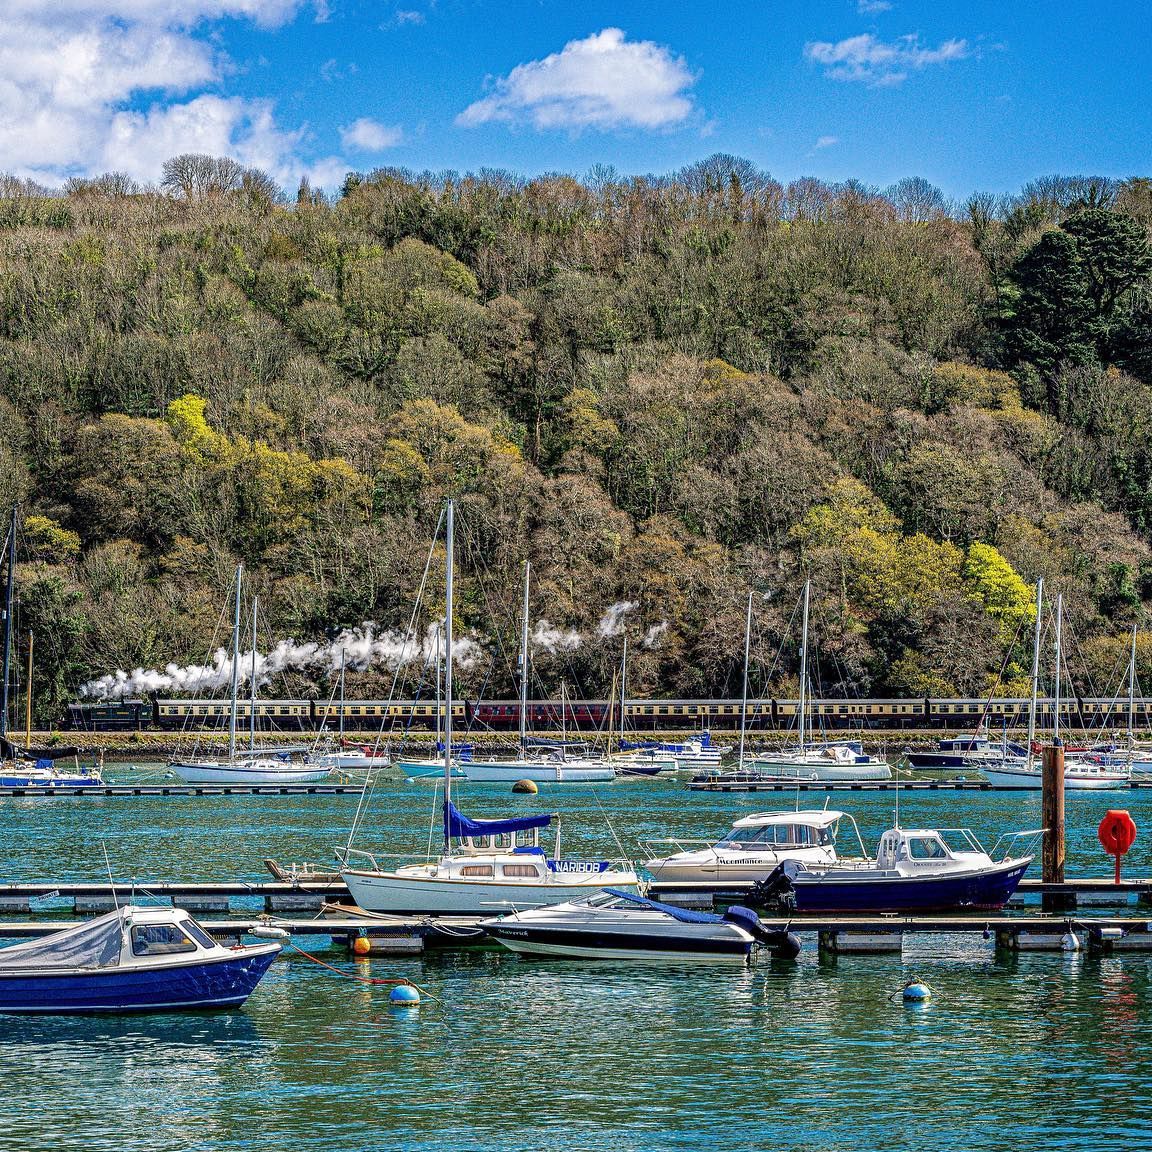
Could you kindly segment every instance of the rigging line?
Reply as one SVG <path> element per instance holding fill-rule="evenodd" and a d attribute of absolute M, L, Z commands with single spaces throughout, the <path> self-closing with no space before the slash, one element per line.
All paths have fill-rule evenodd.
<path fill-rule="evenodd" d="M 415 644 L 415 632 L 416 622 L 426 589 L 430 571 L 446 510 L 442 508 L 428 551 L 419 587 L 401 647 L 401 657 L 409 643 Z M 345 850 L 350 850 L 360 825 L 369 798 L 374 788 L 373 774 L 369 772 L 365 779 L 350 828 Z M 388 701 L 392 702 L 404 662 L 400 660 L 397 664 L 390 687 Z"/>

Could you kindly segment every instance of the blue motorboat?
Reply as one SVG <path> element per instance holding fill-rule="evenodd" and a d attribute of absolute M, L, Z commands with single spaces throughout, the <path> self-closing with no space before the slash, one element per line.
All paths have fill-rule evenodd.
<path fill-rule="evenodd" d="M 53 1014 L 130 1013 L 240 1007 L 249 996 L 281 949 L 280 943 L 273 941 L 228 948 L 216 942 L 186 911 L 177 908 L 129 906 L 46 937 L 0 949 L 0 1014 Z"/>
<path fill-rule="evenodd" d="M 1012 896 L 1033 858 L 1033 854 L 1009 855 L 1019 837 L 1039 837 L 1039 831 L 1012 834 L 1001 859 L 994 859 L 968 829 L 892 829 L 882 835 L 876 859 L 841 859 L 826 865 L 786 860 L 751 891 L 749 902 L 781 912 L 814 913 L 913 913 L 1000 909 Z"/>

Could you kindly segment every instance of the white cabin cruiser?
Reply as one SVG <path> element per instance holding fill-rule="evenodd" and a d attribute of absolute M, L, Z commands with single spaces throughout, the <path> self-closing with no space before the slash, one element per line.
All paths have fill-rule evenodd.
<path fill-rule="evenodd" d="M 820 782 L 888 781 L 893 776 L 889 763 L 865 753 L 860 742 L 847 740 L 808 745 L 775 753 L 763 754 L 746 761 L 746 772 L 760 778 Z"/>
<path fill-rule="evenodd" d="M 831 809 L 750 814 L 735 821 L 729 833 L 717 842 L 689 841 L 672 838 L 648 841 L 647 845 L 670 844 L 681 849 L 668 856 L 647 860 L 644 865 L 658 883 L 753 883 L 763 879 L 780 863 L 788 859 L 815 864 L 833 864 L 837 858 L 835 842 L 838 824 L 845 814 Z"/>

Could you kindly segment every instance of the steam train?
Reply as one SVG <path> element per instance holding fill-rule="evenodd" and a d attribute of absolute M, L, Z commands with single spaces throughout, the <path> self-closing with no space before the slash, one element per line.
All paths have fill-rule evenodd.
<path fill-rule="evenodd" d="M 817 699 L 809 701 L 809 716 L 816 726 L 831 729 L 972 729 L 985 717 L 992 731 L 1027 723 L 1028 698 L 970 699 L 919 699 Z M 256 725 L 260 730 L 295 731 L 337 730 L 343 709 L 343 728 L 350 732 L 434 730 L 443 707 L 429 700 L 347 700 L 343 704 L 317 699 L 263 699 L 256 702 Z M 69 704 L 61 726 L 72 731 L 165 731 L 217 729 L 228 725 L 229 704 L 225 700 L 158 698 L 104 702 L 80 702 Z M 624 728 L 635 731 L 670 729 L 739 729 L 742 705 L 740 700 L 690 700 L 630 699 L 624 705 Z M 602 731 L 608 726 L 611 705 L 605 700 L 529 701 L 527 723 L 534 730 Z M 456 730 L 515 732 L 519 727 L 519 701 L 457 701 L 453 702 L 453 723 Z M 1093 728 L 1126 724 L 1127 700 L 1076 697 L 1059 701 L 1062 726 Z M 762 698 L 748 701 L 748 729 L 765 731 L 786 730 L 796 725 L 799 700 Z M 1152 697 L 1134 701 L 1134 721 L 1139 728 L 1152 724 Z M 1038 724 L 1051 727 L 1055 701 L 1042 698 L 1038 703 Z M 250 703 L 241 700 L 237 708 L 237 724 L 248 728 Z M 611 715 L 613 724 L 620 724 L 618 705 Z"/>

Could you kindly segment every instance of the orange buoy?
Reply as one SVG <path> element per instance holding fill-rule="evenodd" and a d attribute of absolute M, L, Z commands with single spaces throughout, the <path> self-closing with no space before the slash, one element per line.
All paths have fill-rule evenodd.
<path fill-rule="evenodd" d="M 352 949 L 355 955 L 360 956 L 365 956 L 369 954 L 371 950 L 371 942 L 368 936 L 358 936 L 353 940 Z"/>
<path fill-rule="evenodd" d="M 1115 858 L 1115 882 L 1119 884 L 1121 876 L 1121 859 L 1131 848 L 1136 838 L 1138 828 L 1127 810 L 1110 810 L 1103 818 L 1098 828 L 1098 838 L 1104 850 Z"/>

